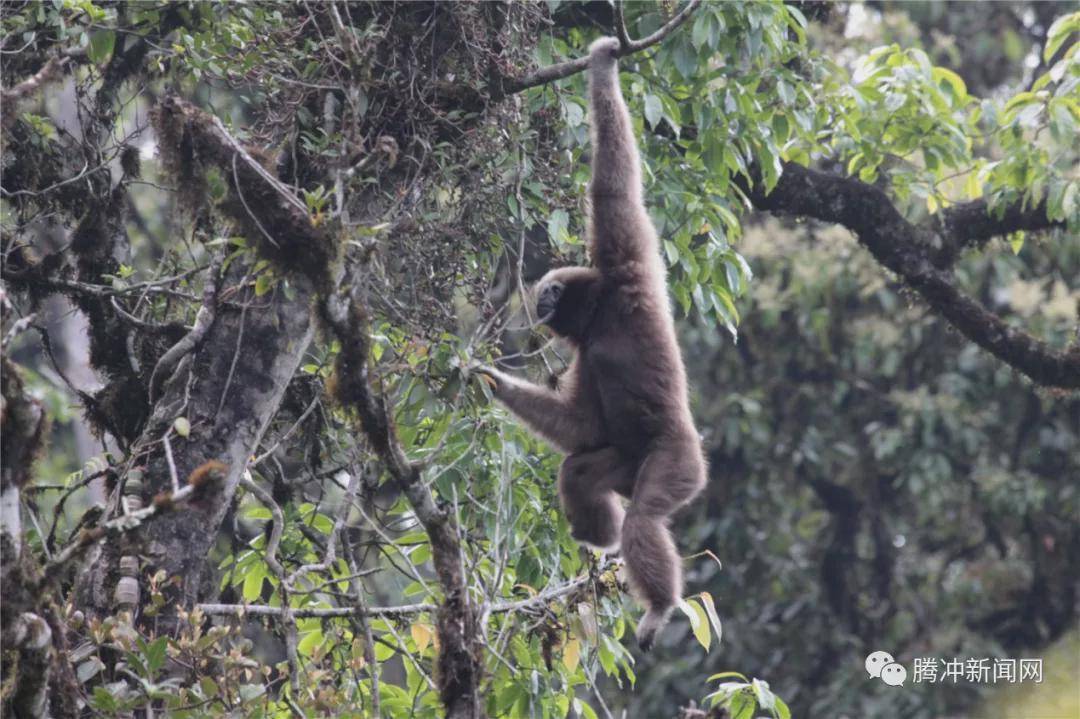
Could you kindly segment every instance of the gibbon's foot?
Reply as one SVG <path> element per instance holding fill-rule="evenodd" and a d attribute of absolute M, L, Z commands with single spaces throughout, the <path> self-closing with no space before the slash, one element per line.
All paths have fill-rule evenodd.
<path fill-rule="evenodd" d="M 660 610 L 648 609 L 638 624 L 636 636 L 641 651 L 647 652 L 651 650 L 660 631 L 668 623 L 673 607 Z"/>

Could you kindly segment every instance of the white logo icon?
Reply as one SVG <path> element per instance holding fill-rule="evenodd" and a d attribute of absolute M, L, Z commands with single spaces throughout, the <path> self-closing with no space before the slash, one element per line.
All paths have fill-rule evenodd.
<path fill-rule="evenodd" d="M 907 677 L 906 668 L 897 663 L 892 663 L 885 666 L 881 671 L 881 680 L 891 686 L 902 686 Z"/>
<path fill-rule="evenodd" d="M 868 655 L 865 661 L 865 668 L 871 678 L 879 678 L 885 683 L 891 686 L 902 686 L 906 680 L 907 676 L 906 668 L 895 661 L 894 657 L 886 651 L 875 651 Z"/>
<path fill-rule="evenodd" d="M 868 655 L 865 661 L 865 667 L 871 678 L 881 678 L 882 669 L 887 665 L 894 663 L 895 659 L 888 652 L 880 651 L 875 651 Z"/>

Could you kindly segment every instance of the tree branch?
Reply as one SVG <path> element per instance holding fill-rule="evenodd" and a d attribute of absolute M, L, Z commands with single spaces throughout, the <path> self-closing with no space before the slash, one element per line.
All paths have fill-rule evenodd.
<path fill-rule="evenodd" d="M 32 76 L 10 88 L 0 90 L 0 105 L 2 105 L 2 120 L 0 120 L 4 129 L 8 129 L 11 122 L 15 117 L 19 102 L 34 93 L 46 84 L 58 78 L 67 62 L 67 57 L 55 56 L 48 60 L 40 70 Z"/>
<path fill-rule="evenodd" d="M 290 614 L 295 618 L 381 617 L 404 617 L 437 610 L 437 605 L 428 602 L 404 605 L 380 607 L 351 606 L 339 607 L 317 607 L 293 609 Z M 484 604 L 484 612 L 498 614 L 530 611 L 569 594 L 589 584 L 593 578 L 590 573 L 547 588 L 530 597 L 518 600 L 506 600 Z M 281 617 L 284 613 L 283 608 L 263 605 L 201 603 L 195 607 L 206 614 L 236 616 L 253 615 Z M 615 562 L 609 562 L 598 568 L 601 573 L 616 566 Z"/>
<path fill-rule="evenodd" d="M 1050 220 L 1047 215 L 1047 206 L 1045 201 L 1033 207 L 1025 208 L 1019 203 L 1008 206 L 1000 217 L 993 215 L 983 199 L 949 207 L 941 212 L 943 246 L 935 253 L 934 262 L 940 267 L 949 266 L 965 249 L 976 249 L 982 247 L 993 237 L 1006 235 L 1020 230 L 1033 231 L 1065 227 L 1066 223 L 1059 220 Z"/>
<path fill-rule="evenodd" d="M 737 182 L 758 209 L 803 216 L 840 224 L 849 229 L 880 263 L 897 274 L 927 302 L 933 310 L 944 317 L 966 337 L 1041 386 L 1080 389 L 1080 346 L 1059 351 L 1007 323 L 961 291 L 951 273 L 934 265 L 932 243 L 927 232 L 912 225 L 902 217 L 882 190 L 854 179 L 814 171 L 793 163 L 785 163 L 778 185 L 767 196 L 758 182 L 752 187 L 741 177 Z M 990 231 L 990 225 L 976 222 L 967 236 L 979 237 Z M 1029 213 L 1010 215 L 1019 221 L 1031 222 Z M 974 213 L 969 207 L 959 217 Z"/>
<path fill-rule="evenodd" d="M 29 719 L 45 719 L 50 716 L 48 698 L 50 670 L 53 659 L 52 632 L 47 622 L 37 614 L 23 613 L 13 623 L 4 643 L 5 649 L 15 650 L 18 654 L 18 678 L 11 701 L 14 716 Z"/>
<path fill-rule="evenodd" d="M 384 398 L 374 392 L 369 377 L 370 335 L 368 316 L 357 286 L 353 285 L 349 290 L 324 297 L 319 303 L 319 315 L 340 342 L 341 349 L 335 361 L 333 391 L 334 398 L 357 416 L 363 432 L 406 496 L 429 538 L 435 571 L 444 594 L 436 613 L 436 628 L 440 643 L 437 668 L 440 696 L 449 719 L 472 719 L 481 713 L 479 682 L 482 668 L 475 645 L 479 640 L 477 612 L 469 597 L 457 524 L 452 516 L 437 505 L 430 489 L 422 480 L 419 466 L 408 459 L 396 434 L 391 413 Z"/>
<path fill-rule="evenodd" d="M 283 272 L 308 277 L 319 291 L 324 291 L 331 286 L 331 270 L 340 248 L 328 232 L 313 225 L 306 206 L 289 188 L 252 156 L 244 146 L 230 134 L 218 118 L 175 96 L 166 96 L 152 112 L 152 120 L 162 148 L 163 164 L 183 189 L 180 198 L 190 197 L 197 202 L 203 201 L 205 180 L 198 171 L 200 163 L 213 163 L 222 172 L 230 191 L 228 201 L 224 203 L 224 210 L 244 228 L 244 234 L 254 241 L 260 256 L 270 261 Z"/>
<path fill-rule="evenodd" d="M 158 398 L 161 385 L 169 378 L 181 359 L 194 350 L 202 342 L 214 321 L 217 311 L 218 287 L 221 269 L 224 261 L 224 253 L 219 253 L 215 258 L 204 288 L 202 305 L 197 314 L 194 327 L 160 357 L 151 374 L 148 387 L 149 400 L 152 405 Z"/>
<path fill-rule="evenodd" d="M 588 65 L 588 56 L 583 57 L 544 67 L 522 78 L 497 77 L 492 95 L 495 100 L 530 88 L 547 84 L 573 75 L 585 70 Z M 648 36 L 639 40 L 630 40 L 621 19 L 621 8 L 619 11 L 620 57 L 636 53 L 659 43 L 685 22 L 701 3 L 701 0 L 691 0 L 683 8 L 662 27 Z"/>
<path fill-rule="evenodd" d="M 437 610 L 437 605 L 428 603 L 418 603 L 416 604 L 382 607 L 349 606 L 343 607 L 318 607 L 293 609 L 289 612 L 292 618 L 392 617 L 390 618 L 401 618 Z M 194 607 L 207 615 L 246 616 L 268 616 L 281 617 L 285 614 L 283 608 L 264 605 L 201 603 Z"/>
<path fill-rule="evenodd" d="M 690 0 L 669 22 L 653 33 L 646 37 L 636 41 L 631 41 L 620 49 L 620 56 L 638 52 L 662 41 L 672 32 L 685 22 L 701 3 L 701 0 Z"/>

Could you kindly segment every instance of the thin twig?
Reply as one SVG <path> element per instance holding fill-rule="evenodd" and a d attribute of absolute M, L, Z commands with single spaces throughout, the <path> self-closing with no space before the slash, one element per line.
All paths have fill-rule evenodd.
<path fill-rule="evenodd" d="M 437 605 L 429 603 L 419 603 L 406 605 L 381 607 L 362 607 L 358 606 L 325 608 L 296 608 L 291 611 L 294 618 L 326 618 L 349 617 L 384 617 L 399 618 L 437 610 Z M 252 616 L 271 616 L 280 617 L 283 613 L 283 608 L 265 605 L 200 603 L 195 607 L 207 615 Z"/>
<path fill-rule="evenodd" d="M 316 394 L 312 401 L 292 426 L 269 448 L 250 462 L 250 466 L 257 466 L 271 456 L 276 449 L 291 436 L 296 429 L 298 429 L 318 405 L 321 399 L 320 395 Z"/>
<path fill-rule="evenodd" d="M 147 519 L 178 504 L 186 501 L 195 492 L 195 486 L 187 485 L 172 495 L 169 503 L 155 503 L 135 511 L 123 514 L 99 526 L 96 532 L 92 530 L 82 535 L 64 549 L 51 561 L 46 564 L 42 573 L 45 580 L 53 575 L 67 563 L 87 549 L 109 537 L 114 537 L 139 526 Z"/>
<path fill-rule="evenodd" d="M 169 469 L 172 488 L 174 495 L 179 491 L 179 480 L 169 437 L 173 427 L 170 426 L 166 431 L 163 440 L 164 451 L 167 463 Z"/>

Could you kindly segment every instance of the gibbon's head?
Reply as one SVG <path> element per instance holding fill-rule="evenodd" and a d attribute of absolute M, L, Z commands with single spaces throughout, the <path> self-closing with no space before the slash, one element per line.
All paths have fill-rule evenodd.
<path fill-rule="evenodd" d="M 549 327 L 559 336 L 572 339 L 582 339 L 595 311 L 599 275 L 594 269 L 582 267 L 567 267 L 549 271 L 536 285 L 534 289 L 536 315 L 539 322 Z"/>

